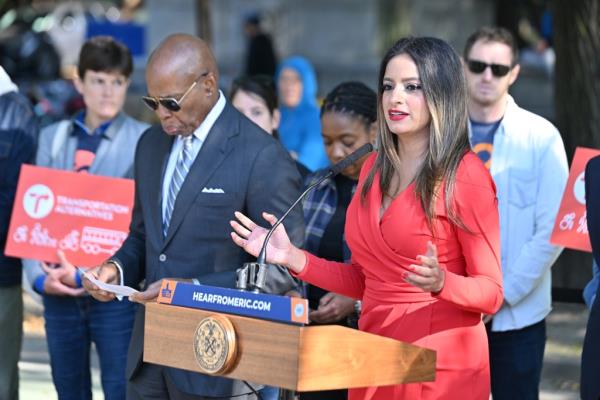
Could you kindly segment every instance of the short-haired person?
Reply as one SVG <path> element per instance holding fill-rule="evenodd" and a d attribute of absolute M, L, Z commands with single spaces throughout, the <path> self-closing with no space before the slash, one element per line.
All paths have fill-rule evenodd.
<path fill-rule="evenodd" d="M 46 334 L 54 384 L 60 399 L 91 399 L 90 354 L 91 343 L 95 345 L 100 363 L 102 388 L 107 399 L 125 399 L 126 390 L 125 370 L 126 356 L 134 320 L 135 304 L 127 301 L 100 302 L 87 295 L 81 285 L 81 278 L 73 265 L 59 252 L 61 264 L 53 268 L 39 262 L 30 260 L 26 263 L 26 271 L 35 291 L 41 294 L 43 299 Z M 128 116 L 122 111 L 133 66 L 130 53 L 126 46 L 110 37 L 97 36 L 84 43 L 79 55 L 78 74 L 74 85 L 83 98 L 86 107 L 72 119 L 58 122 L 43 129 L 40 135 L 35 165 L 45 167 L 122 178 L 131 178 L 135 146 L 148 126 Z"/>
<path fill-rule="evenodd" d="M 255 75 L 253 76 L 242 76 L 235 79 L 232 84 L 230 92 L 230 98 L 232 105 L 249 119 L 260 127 L 266 132 L 278 138 L 277 132 L 280 122 L 281 114 L 278 108 L 278 102 L 276 89 L 272 78 L 264 75 Z"/>
<path fill-rule="evenodd" d="M 156 300 L 163 279 L 174 278 L 215 286 L 235 288 L 236 269 L 253 259 L 230 240 L 228 220 L 235 210 L 242 209 L 257 219 L 264 208 L 280 216 L 300 194 L 301 181 L 292 159 L 278 142 L 232 107 L 218 87 L 219 73 L 214 56 L 205 42 L 191 35 L 176 34 L 166 37 L 151 54 L 146 69 L 147 95 L 142 99 L 156 114 L 160 121 L 143 135 L 136 150 L 134 169 L 136 192 L 130 232 L 121 248 L 108 260 L 92 272 L 102 281 L 137 286 L 144 282 L 144 291 L 129 298 L 142 303 Z M 143 362 L 144 328 L 144 307 L 140 307 L 137 313 L 127 363 L 128 399 L 197 399 L 216 398 L 255 399 L 255 389 L 238 380 L 212 376 Z M 286 270 L 272 265 L 267 271 L 267 292 L 283 294 L 297 285 Z M 291 235 L 295 243 L 302 245 L 304 226 L 300 209 L 290 212 Z M 115 296 L 100 290 L 84 277 L 85 288 L 95 297 L 104 301 L 112 300 Z"/>
<path fill-rule="evenodd" d="M 358 329 L 437 350 L 436 381 L 392 386 L 349 389 L 349 399 L 463 399 L 488 400 L 490 391 L 487 337 L 481 315 L 494 313 L 501 306 L 502 294 L 499 248 L 499 226 L 495 188 L 488 172 L 476 155 L 469 151 L 466 86 L 460 58 L 446 42 L 434 38 L 404 38 L 393 45 L 381 62 L 378 84 L 378 152 L 368 157 L 361 170 L 358 186 L 347 211 L 345 234 L 352 255 L 351 264 L 324 260 L 291 244 L 282 225 L 276 230 L 268 246 L 269 261 L 285 265 L 301 279 L 330 291 L 363 301 Z M 252 220 L 238 211 L 233 225 L 232 240 L 251 254 L 258 254 L 267 232 Z M 271 224 L 275 222 L 275 216 L 264 212 L 263 217 Z"/>
<path fill-rule="evenodd" d="M 552 124 L 543 118 L 519 107 L 507 91 L 517 78 L 519 71 L 517 46 L 511 33 L 502 28 L 482 28 L 468 38 L 464 51 L 464 62 L 469 94 L 470 139 L 473 151 L 484 161 L 494 180 L 497 187 L 501 234 L 501 253 L 504 295 L 503 305 L 488 325 L 492 390 L 494 400 L 511 399 L 537 399 L 546 337 L 545 318 L 551 310 L 551 267 L 563 249 L 550 244 L 549 240 L 568 175 L 567 157 L 560 134 Z"/>
<path fill-rule="evenodd" d="M 281 116 L 278 106 L 278 101 L 277 92 L 272 78 L 264 75 L 255 75 L 253 76 L 243 76 L 235 79 L 230 90 L 230 99 L 234 107 L 252 121 L 268 133 L 279 139 L 278 127 L 279 127 Z M 297 160 L 295 160 L 298 171 L 303 179 L 310 173 L 310 170 Z"/>
<path fill-rule="evenodd" d="M 317 256 L 339 262 L 350 262 L 351 254 L 344 236 L 344 227 L 347 210 L 357 185 L 361 168 L 366 156 L 334 177 L 325 180 L 308 194 L 303 204 L 306 228 L 305 235 L 305 249 Z M 327 155 L 331 163 L 335 164 L 365 144 L 374 142 L 376 130 L 377 108 L 377 96 L 374 91 L 361 82 L 345 82 L 340 84 L 327 94 L 321 106 L 321 119 L 322 135 Z M 309 301 L 311 324 L 337 324 L 356 327 L 356 314 L 359 308 L 356 299 L 328 291 L 308 283 L 306 287 L 306 296 Z M 300 393 L 300 400 L 323 400 L 347 399 L 347 389 L 338 390 L 307 392 Z M 327 167 L 312 174 L 305 181 L 305 187 L 312 185 L 328 171 Z"/>
<path fill-rule="evenodd" d="M 230 92 L 230 99 L 233 106 L 245 116 L 265 131 L 278 139 L 277 129 L 280 121 L 280 113 L 278 107 L 277 94 L 273 79 L 265 75 L 253 75 L 251 76 L 242 76 L 235 79 L 232 84 Z M 279 388 L 271 386 L 265 386 L 259 392 L 262 400 L 275 400 L 279 399 Z M 296 160 L 296 165 L 300 174 L 304 178 L 310 171 Z"/>

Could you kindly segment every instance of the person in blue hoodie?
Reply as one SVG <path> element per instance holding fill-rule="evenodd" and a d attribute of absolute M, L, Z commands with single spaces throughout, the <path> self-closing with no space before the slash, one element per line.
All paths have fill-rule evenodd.
<path fill-rule="evenodd" d="M 316 75 L 312 66 L 305 58 L 298 56 L 293 56 L 282 61 L 277 70 L 276 78 L 280 99 L 281 122 L 279 128 L 280 139 L 283 145 L 292 155 L 298 161 L 312 171 L 327 167 L 329 163 L 322 140 L 320 123 L 319 110 L 316 99 L 317 87 Z"/>

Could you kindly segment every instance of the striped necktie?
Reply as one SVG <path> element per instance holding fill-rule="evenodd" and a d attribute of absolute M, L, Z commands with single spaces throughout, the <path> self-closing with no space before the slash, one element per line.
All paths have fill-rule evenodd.
<path fill-rule="evenodd" d="M 166 206 L 163 223 L 163 235 L 166 237 L 169 225 L 177 196 L 193 161 L 192 152 L 192 146 L 194 135 L 183 137 L 183 146 L 179 154 L 169 187 Z"/>

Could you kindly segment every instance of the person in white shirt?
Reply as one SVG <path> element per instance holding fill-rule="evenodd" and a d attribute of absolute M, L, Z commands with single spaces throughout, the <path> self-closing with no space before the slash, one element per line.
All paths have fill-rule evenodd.
<path fill-rule="evenodd" d="M 469 95 L 470 140 L 472 148 L 489 169 L 497 187 L 501 235 L 501 258 L 504 292 L 504 305 L 495 315 L 486 317 L 489 341 L 492 393 L 494 400 L 513 399 L 525 400 L 538 398 L 546 335 L 545 319 L 551 309 L 551 267 L 563 249 L 552 245 L 549 241 L 568 175 L 567 157 L 561 137 L 557 129 L 544 118 L 520 108 L 507 92 L 519 75 L 518 52 L 513 35 L 503 28 L 481 28 L 468 38 L 463 55 Z"/>

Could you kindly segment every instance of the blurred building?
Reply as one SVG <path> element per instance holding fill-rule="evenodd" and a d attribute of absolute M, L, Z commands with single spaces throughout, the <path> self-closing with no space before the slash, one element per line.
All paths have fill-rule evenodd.
<path fill-rule="evenodd" d="M 153 48 L 168 33 L 183 32 L 200 35 L 211 43 L 220 67 L 222 76 L 222 86 L 228 87 L 230 81 L 243 71 L 246 46 L 243 25 L 245 17 L 251 13 L 261 14 L 263 27 L 271 36 L 280 59 L 293 54 L 303 55 L 315 65 L 319 82 L 319 94 L 323 95 L 341 81 L 352 79 L 362 81 L 375 88 L 379 61 L 386 49 L 400 37 L 407 34 L 436 36 L 447 40 L 460 51 L 468 34 L 482 24 L 493 23 L 494 0 L 430 0 L 426 2 L 415 0 L 376 0 L 367 2 L 360 0 L 305 0 L 300 2 L 292 0 L 257 0 L 253 1 L 237 0 L 173 0 L 166 2 L 159 0 L 146 0 L 148 15 L 148 48 Z"/>

